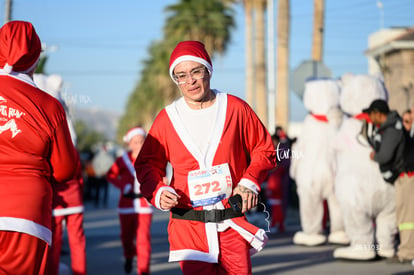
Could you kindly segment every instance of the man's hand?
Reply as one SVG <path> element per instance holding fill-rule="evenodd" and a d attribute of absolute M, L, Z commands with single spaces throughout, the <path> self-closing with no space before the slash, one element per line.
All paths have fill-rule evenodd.
<path fill-rule="evenodd" d="M 177 195 L 166 190 L 163 190 L 160 196 L 160 205 L 161 209 L 165 210 L 169 210 L 174 207 L 178 204 L 178 198 L 180 198 L 181 197 Z"/>
<path fill-rule="evenodd" d="M 374 160 L 375 153 L 373 150 L 370 154 L 370 159 L 373 160 Z"/>
<path fill-rule="evenodd" d="M 257 194 L 252 190 L 248 188 L 241 185 L 238 185 L 233 191 L 233 195 L 239 194 L 242 198 L 242 213 L 244 213 L 249 210 L 257 206 L 258 200 L 258 194 Z"/>

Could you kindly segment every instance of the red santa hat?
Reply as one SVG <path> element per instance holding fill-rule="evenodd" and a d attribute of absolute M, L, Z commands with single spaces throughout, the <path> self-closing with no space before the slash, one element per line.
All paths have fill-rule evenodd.
<path fill-rule="evenodd" d="M 142 135 L 140 136 L 146 137 L 146 132 L 143 128 L 139 127 L 135 127 L 135 128 L 130 129 L 125 135 L 123 138 L 123 141 L 127 143 L 129 143 L 133 137 L 137 135 Z"/>
<path fill-rule="evenodd" d="M 170 60 L 169 71 L 170 75 L 174 82 L 176 82 L 173 76 L 174 68 L 180 63 L 184 61 L 194 61 L 199 63 L 205 66 L 209 72 L 211 77 L 213 70 L 212 63 L 203 43 L 196 41 L 183 41 L 178 43 L 171 55 Z"/>
<path fill-rule="evenodd" d="M 12 21 L 5 24 L 0 30 L 0 68 L 2 68 L 4 72 L 9 73 L 12 71 L 24 73 L 30 72 L 37 64 L 41 51 L 41 42 L 32 24 L 24 21 Z"/>

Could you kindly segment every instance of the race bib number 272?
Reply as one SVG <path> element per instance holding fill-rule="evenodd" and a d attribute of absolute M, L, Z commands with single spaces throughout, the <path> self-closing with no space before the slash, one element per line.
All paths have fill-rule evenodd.
<path fill-rule="evenodd" d="M 193 207 L 200 206 L 208 205 L 216 203 L 230 196 L 232 192 L 232 181 L 230 172 L 229 167 L 227 163 L 219 165 L 217 165 L 209 168 L 197 170 L 190 171 L 188 175 L 188 184 L 191 202 Z"/>

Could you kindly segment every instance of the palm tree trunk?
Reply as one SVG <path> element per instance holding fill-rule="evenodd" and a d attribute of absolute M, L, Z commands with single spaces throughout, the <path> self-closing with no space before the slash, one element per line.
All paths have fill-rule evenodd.
<path fill-rule="evenodd" d="M 312 55 L 312 60 L 317 61 L 322 61 L 323 53 L 323 43 L 324 21 L 324 0 L 314 0 L 314 15 L 313 34 Z"/>
<path fill-rule="evenodd" d="M 252 108 L 255 108 L 254 85 L 253 86 L 254 80 L 254 68 L 253 64 L 254 64 L 253 48 L 252 19 L 252 4 L 251 0 L 244 0 L 245 12 L 245 22 L 246 38 L 245 42 L 246 46 L 246 100 Z"/>
<path fill-rule="evenodd" d="M 255 19 L 256 23 L 256 36 L 255 41 L 256 63 L 255 67 L 256 79 L 255 83 L 256 85 L 256 94 L 257 114 L 263 123 L 266 127 L 268 126 L 267 111 L 267 100 L 266 77 L 266 72 L 265 49 L 265 22 L 266 0 L 255 0 L 255 7 L 256 15 Z"/>
<path fill-rule="evenodd" d="M 290 0 L 279 0 L 278 5 L 278 30 L 277 39 L 278 43 L 277 48 L 277 78 L 276 101 L 276 117 L 275 119 L 277 124 L 285 129 L 287 129 L 289 117 L 289 57 L 289 46 L 290 24 Z"/>

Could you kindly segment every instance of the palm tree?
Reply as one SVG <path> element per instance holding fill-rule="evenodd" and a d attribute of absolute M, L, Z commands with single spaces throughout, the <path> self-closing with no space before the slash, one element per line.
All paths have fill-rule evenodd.
<path fill-rule="evenodd" d="M 277 50 L 277 75 L 276 110 L 276 123 L 286 129 L 288 125 L 289 113 L 289 87 L 288 89 L 289 77 L 288 73 L 289 71 L 289 43 L 290 21 L 290 0 L 279 0 L 278 5 L 278 32 L 277 39 L 278 43 Z"/>
<path fill-rule="evenodd" d="M 186 40 L 197 40 L 202 41 L 205 45 L 212 58 L 217 54 L 224 54 L 231 39 L 231 29 L 235 26 L 231 4 L 235 1 L 229 1 L 211 0 L 207 1 L 191 0 L 181 0 L 178 4 L 167 6 L 165 10 L 168 14 L 164 29 L 164 38 L 160 41 L 151 44 L 149 51 L 149 58 L 144 61 L 144 68 L 141 73 L 141 77 L 134 90 L 130 96 L 127 104 L 126 111 L 121 119 L 118 129 L 118 137 L 122 136 L 128 129 L 134 126 L 139 125 L 143 126 L 148 129 L 157 113 L 167 104 L 179 96 L 179 90 L 169 77 L 168 68 L 169 59 L 171 51 L 179 41 Z"/>
<path fill-rule="evenodd" d="M 254 68 L 253 66 L 254 62 L 254 58 L 253 51 L 254 47 L 252 45 L 253 38 L 252 17 L 253 8 L 251 0 L 244 0 L 245 16 L 245 30 L 246 36 L 245 40 L 246 50 L 246 100 L 254 109 L 256 106 L 254 94 Z"/>
<path fill-rule="evenodd" d="M 168 60 L 171 48 L 165 42 L 161 41 L 152 43 L 149 49 L 149 58 L 144 61 L 144 68 L 141 74 L 141 78 L 135 88 L 133 93 L 131 93 L 127 102 L 127 107 L 118 127 L 118 134 L 120 136 L 132 127 L 139 125 L 147 129 L 149 128 L 154 117 L 164 105 L 172 100 L 176 97 L 175 85 L 172 84 L 168 72 Z"/>
<path fill-rule="evenodd" d="M 235 26 L 234 19 L 234 12 L 231 8 L 230 4 L 227 4 L 219 0 L 208 1 L 190 0 L 182 0 L 180 3 L 166 7 L 166 11 L 171 14 L 167 19 L 164 30 L 166 40 L 172 41 L 191 40 L 198 40 L 204 43 L 208 52 L 212 55 L 224 53 L 229 42 L 230 42 L 231 34 L 230 30 Z"/>
<path fill-rule="evenodd" d="M 312 55 L 312 60 L 317 61 L 322 61 L 323 55 L 323 43 L 324 21 L 324 0 L 314 0 L 314 15 L 313 34 Z"/>
<path fill-rule="evenodd" d="M 255 78 L 256 104 L 256 110 L 259 117 L 265 126 L 267 126 L 267 98 L 266 75 L 265 46 L 265 20 L 266 4 L 266 0 L 254 0 L 256 14 L 255 21 L 256 32 L 255 43 L 256 60 L 255 69 L 256 80 Z"/>

